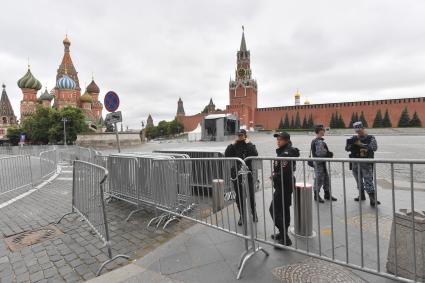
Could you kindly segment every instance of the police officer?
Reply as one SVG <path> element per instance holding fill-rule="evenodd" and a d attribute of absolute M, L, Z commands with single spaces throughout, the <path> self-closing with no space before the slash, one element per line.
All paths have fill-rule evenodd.
<path fill-rule="evenodd" d="M 238 136 L 236 140 L 226 148 L 225 153 L 225 157 L 237 157 L 243 159 L 252 156 L 258 156 L 257 150 L 255 146 L 247 137 L 247 132 L 242 129 L 238 131 Z M 239 175 L 236 179 L 237 173 L 241 167 L 241 164 L 238 164 L 238 168 L 233 168 L 231 173 L 233 180 L 234 178 L 233 185 L 236 195 L 236 201 L 240 216 L 238 223 L 240 227 L 243 223 L 243 216 L 245 211 L 244 206 L 245 201 L 241 200 L 242 196 L 244 195 L 242 183 L 242 175 Z M 250 204 L 254 222 L 258 222 L 258 216 L 257 218 L 255 199 L 253 179 L 252 174 L 247 175 L 250 198 Z M 252 162 L 247 162 L 247 165 L 250 171 L 252 171 Z"/>
<path fill-rule="evenodd" d="M 330 194 L 329 186 L 330 182 L 328 173 L 327 171 L 326 162 L 321 162 L 317 161 L 313 163 L 315 175 L 314 186 L 314 200 L 324 204 L 324 200 L 320 196 L 320 188 L 323 187 L 324 193 L 324 199 L 329 200 L 336 201 L 337 199 Z M 323 137 L 325 134 L 325 130 L 322 124 L 315 127 L 316 138 L 312 140 L 311 145 L 311 153 L 312 157 L 321 158 L 333 158 L 333 153 L 329 149 Z"/>
<path fill-rule="evenodd" d="M 353 127 L 356 133 L 356 135 L 351 138 L 347 140 L 346 148 L 345 149 L 350 152 L 349 158 L 374 158 L 374 153 L 378 149 L 377 142 L 374 136 L 367 134 L 363 126 L 362 122 L 358 121 L 358 122 L 353 123 Z M 379 205 L 381 203 L 376 200 L 375 193 L 373 178 L 373 163 L 351 163 L 351 167 L 353 175 L 357 183 L 357 187 L 358 187 L 360 191 L 359 194 L 361 195 L 353 200 L 357 201 L 361 200 L 362 201 L 366 200 L 364 191 L 366 190 L 369 196 L 371 206 Z"/>
<path fill-rule="evenodd" d="M 276 227 L 277 227 L 280 233 L 272 235 L 272 239 L 276 240 L 280 244 L 288 246 L 292 246 L 292 242 L 287 232 L 290 225 L 290 207 L 292 203 L 292 193 L 296 181 L 294 176 L 295 166 L 295 161 L 279 160 L 275 160 L 273 164 L 273 171 L 272 176 L 274 192 L 272 202 L 270 206 L 269 211 Z M 290 134 L 284 132 L 274 134 L 277 141 L 277 150 L 276 148 L 277 157 L 299 157 L 300 155 L 298 149 L 293 147 L 290 138 Z"/>

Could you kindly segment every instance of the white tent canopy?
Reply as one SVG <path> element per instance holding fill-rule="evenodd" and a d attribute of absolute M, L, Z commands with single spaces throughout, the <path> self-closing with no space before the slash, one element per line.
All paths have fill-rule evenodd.
<path fill-rule="evenodd" d="M 201 124 L 197 124 L 199 125 L 193 130 L 194 131 L 188 132 L 188 141 L 200 141 L 202 136 L 202 129 Z"/>

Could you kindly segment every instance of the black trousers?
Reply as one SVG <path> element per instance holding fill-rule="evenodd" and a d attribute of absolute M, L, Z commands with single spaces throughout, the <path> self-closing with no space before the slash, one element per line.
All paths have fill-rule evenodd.
<path fill-rule="evenodd" d="M 243 192 L 242 179 L 242 175 L 238 176 L 238 181 L 233 181 L 233 186 L 236 194 L 236 198 L 235 198 L 238 209 L 241 216 L 244 215 L 244 211 L 245 211 L 244 207 L 245 201 L 241 200 L 243 196 L 247 197 L 245 192 Z M 250 201 L 251 210 L 255 213 L 256 209 L 255 196 L 253 180 L 252 174 L 248 174 L 247 176 L 248 182 Z"/>
<path fill-rule="evenodd" d="M 276 227 L 277 227 L 280 233 L 287 233 L 288 229 L 290 225 L 291 218 L 290 211 L 290 207 L 292 203 L 292 184 L 287 184 L 286 182 L 282 188 L 279 183 L 275 183 L 274 186 L 275 190 L 273 195 L 273 199 L 270 206 L 269 211 Z"/>

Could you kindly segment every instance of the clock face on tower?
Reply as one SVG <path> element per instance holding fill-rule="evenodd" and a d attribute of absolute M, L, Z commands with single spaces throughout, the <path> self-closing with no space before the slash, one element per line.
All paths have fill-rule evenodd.
<path fill-rule="evenodd" d="M 240 78 L 244 78 L 246 74 L 246 73 L 245 69 L 242 68 L 238 70 L 238 74 Z"/>

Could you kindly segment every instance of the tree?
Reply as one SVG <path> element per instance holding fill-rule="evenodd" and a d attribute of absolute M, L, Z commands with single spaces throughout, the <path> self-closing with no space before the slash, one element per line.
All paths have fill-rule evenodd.
<path fill-rule="evenodd" d="M 20 140 L 20 134 L 22 133 L 21 129 L 15 127 L 11 127 L 7 129 L 7 135 L 6 135 L 9 140 L 9 142 L 13 145 L 18 145 L 18 144 Z"/>
<path fill-rule="evenodd" d="M 307 116 L 305 115 L 303 119 L 302 126 L 303 129 L 308 129 L 309 128 L 308 125 Z"/>
<path fill-rule="evenodd" d="M 22 124 L 22 132 L 26 133 L 28 140 L 34 144 L 42 144 L 63 142 L 64 135 L 63 132 L 63 118 L 67 119 L 66 125 L 67 139 L 67 143 L 72 143 L 76 140 L 79 133 L 89 132 L 91 131 L 88 127 L 85 117 L 81 109 L 78 108 L 68 107 L 58 110 L 51 108 L 38 107 L 35 113 L 25 119 Z"/>
<path fill-rule="evenodd" d="M 294 125 L 296 129 L 300 129 L 301 127 L 301 122 L 299 113 L 297 110 L 295 121 L 295 125 Z"/>
<path fill-rule="evenodd" d="M 409 114 L 407 108 L 408 107 L 405 107 L 401 114 L 398 124 L 398 127 L 409 127 L 410 125 L 410 119 Z"/>
<path fill-rule="evenodd" d="M 293 129 L 295 128 L 294 118 L 292 115 L 291 119 L 290 128 Z"/>
<path fill-rule="evenodd" d="M 285 118 L 283 125 L 285 129 L 286 129 L 290 128 L 290 124 L 288 114 L 286 111 Z"/>
<path fill-rule="evenodd" d="M 383 127 L 387 128 L 391 128 L 392 126 L 392 124 L 389 116 L 388 109 L 386 109 L 383 120 L 382 121 Z"/>
<path fill-rule="evenodd" d="M 416 111 L 415 111 L 413 115 L 411 120 L 409 122 L 409 126 L 412 127 L 420 127 L 422 126 L 421 121 Z"/>
<path fill-rule="evenodd" d="M 278 128 L 279 129 L 284 129 L 284 125 L 283 118 L 281 118 L 280 121 Z"/>
<path fill-rule="evenodd" d="M 174 136 L 184 131 L 184 125 L 179 122 L 175 119 L 171 121 L 166 121 L 164 120 L 159 122 L 157 126 L 151 126 L 146 128 L 145 130 L 146 130 L 145 134 L 148 139 L 153 139 L 158 137 L 173 136 Z"/>
<path fill-rule="evenodd" d="M 341 114 L 340 114 L 337 121 L 338 128 L 346 128 L 345 123 Z M 335 115 L 338 116 L 338 113 Z"/>
<path fill-rule="evenodd" d="M 357 112 L 353 112 L 351 118 L 350 124 L 349 127 L 352 128 L 354 123 L 358 121 L 359 121 L 359 117 Z"/>
<path fill-rule="evenodd" d="M 332 113 L 331 118 L 329 123 L 329 127 L 332 128 L 336 128 L 336 124 L 335 113 Z"/>
<path fill-rule="evenodd" d="M 373 128 L 382 128 L 384 126 L 383 123 L 382 114 L 380 109 L 378 109 L 373 123 Z"/>
<path fill-rule="evenodd" d="M 367 120 L 365 118 L 364 113 L 362 110 L 359 118 L 359 121 L 363 122 L 362 123 L 364 128 L 367 128 L 368 126 Z"/>
<path fill-rule="evenodd" d="M 310 129 L 314 128 L 314 123 L 312 114 L 309 115 L 308 124 L 308 128 Z"/>

